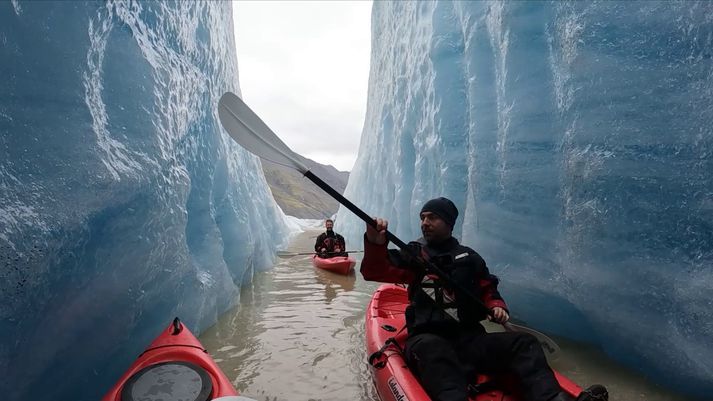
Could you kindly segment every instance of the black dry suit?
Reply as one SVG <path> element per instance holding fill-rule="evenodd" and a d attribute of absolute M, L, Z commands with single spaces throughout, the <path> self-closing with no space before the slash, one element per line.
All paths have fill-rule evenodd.
<path fill-rule="evenodd" d="M 326 232 L 322 233 L 317 237 L 314 248 L 316 253 L 320 254 L 322 248 L 326 248 L 326 254 L 322 256 L 335 256 L 335 248 L 339 247 L 341 250 L 339 254 L 340 255 L 346 256 L 345 249 L 345 241 L 342 235 L 337 233 L 332 230 L 327 230 Z"/>
<path fill-rule="evenodd" d="M 479 322 L 487 318 L 486 310 L 465 294 L 448 285 L 446 281 L 429 272 L 421 271 L 409 285 L 409 295 L 410 303 L 406 311 L 406 321 L 410 336 L 423 332 L 448 334 L 458 330 L 485 332 Z M 456 238 L 451 237 L 445 242 L 435 245 L 427 245 L 423 239 L 408 244 L 421 255 L 435 265 L 453 281 L 490 307 L 498 306 L 507 309 L 504 301 L 497 290 L 498 278 L 490 273 L 483 258 L 471 248 L 460 245 Z M 398 259 L 393 261 L 399 263 Z"/>

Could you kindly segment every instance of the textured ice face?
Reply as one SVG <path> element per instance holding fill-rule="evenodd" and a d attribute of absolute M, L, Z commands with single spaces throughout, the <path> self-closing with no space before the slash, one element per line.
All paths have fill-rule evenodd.
<path fill-rule="evenodd" d="M 241 284 L 250 282 L 253 272 L 271 264 L 276 239 L 287 238 L 284 217 L 273 201 L 256 158 L 243 151 L 223 132 L 217 117 L 217 100 L 227 89 L 239 93 L 230 2 L 135 2 L 111 1 L 104 3 L 62 2 L 5 2 L 0 5 L 0 151 L 0 392 L 4 399 L 98 399 L 148 343 L 176 315 L 197 332 L 215 322 L 216 317 L 236 301 Z"/>
<path fill-rule="evenodd" d="M 643 370 L 659 382 L 706 397 L 713 391 L 713 270 L 713 63 L 713 4 L 706 2 L 534 2 L 375 2 L 372 21 L 372 58 L 368 106 L 360 151 L 345 194 L 369 214 L 389 218 L 391 230 L 404 240 L 418 237 L 418 210 L 425 200 L 442 195 L 452 199 L 462 213 L 453 234 L 480 252 L 497 275 L 515 316 L 539 328 L 600 345 L 611 356 Z M 338 228 L 350 242 L 361 241 L 364 225 L 343 208 L 338 214 Z"/>

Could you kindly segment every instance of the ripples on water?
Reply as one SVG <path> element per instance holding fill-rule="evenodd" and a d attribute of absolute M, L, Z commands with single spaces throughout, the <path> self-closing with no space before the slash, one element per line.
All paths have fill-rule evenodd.
<path fill-rule="evenodd" d="M 202 334 L 200 340 L 240 392 L 261 401 L 317 401 L 378 401 L 366 360 L 364 322 L 365 309 L 372 294 L 379 284 L 364 281 L 359 274 L 344 276 L 313 268 L 310 256 L 297 256 L 289 259 L 281 259 L 272 270 L 256 274 L 252 285 L 243 287 L 239 306 L 224 314 L 217 324 Z M 580 384 L 605 383 L 610 391 L 612 401 L 684 401 L 688 399 L 664 391 L 638 376 L 615 365 L 600 352 L 556 338 L 563 351 L 563 357 L 554 363 L 554 367 Z M 318 232 L 308 232 L 298 236 L 293 242 L 290 251 L 301 252 L 311 247 Z M 362 254 L 353 254 L 360 263 Z"/>

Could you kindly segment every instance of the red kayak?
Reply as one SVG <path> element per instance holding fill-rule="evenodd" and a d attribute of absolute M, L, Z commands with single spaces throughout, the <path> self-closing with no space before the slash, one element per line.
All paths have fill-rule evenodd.
<path fill-rule="evenodd" d="M 339 256 L 328 258 L 322 258 L 315 254 L 313 257 L 313 264 L 315 267 L 330 271 L 336 273 L 346 275 L 353 271 L 356 261 L 354 258 L 343 256 Z"/>
<path fill-rule="evenodd" d="M 370 364 L 378 394 L 382 401 L 426 401 L 431 400 L 407 366 L 401 352 L 405 345 L 408 331 L 402 329 L 405 325 L 404 311 L 408 304 L 407 289 L 391 284 L 385 284 L 380 286 L 374 294 L 367 309 L 366 318 L 366 344 Z M 472 388 L 480 390 L 469 398 L 470 401 L 525 401 L 516 391 L 515 383 L 508 385 L 508 378 L 495 378 L 481 375 L 474 379 Z M 555 371 L 555 375 L 563 390 L 573 396 L 577 396 L 582 390 L 579 386 Z"/>
<path fill-rule="evenodd" d="M 240 397 L 230 381 L 216 364 L 193 334 L 176 318 L 170 326 L 160 334 L 138 358 L 105 396 L 101 401 L 150 401 L 154 400 L 173 401 L 183 400 L 192 401 L 204 401 L 215 400 L 228 401 L 249 400 L 248 398 Z"/>

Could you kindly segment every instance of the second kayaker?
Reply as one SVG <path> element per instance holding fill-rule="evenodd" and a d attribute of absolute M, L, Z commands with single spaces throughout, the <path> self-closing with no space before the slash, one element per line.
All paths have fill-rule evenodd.
<path fill-rule="evenodd" d="M 322 258 L 328 258 L 338 256 L 348 256 L 346 249 L 345 240 L 343 236 L 333 231 L 333 227 L 334 223 L 332 219 L 325 219 L 325 227 L 326 231 L 317 237 L 314 248 L 315 252 Z"/>

